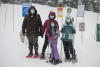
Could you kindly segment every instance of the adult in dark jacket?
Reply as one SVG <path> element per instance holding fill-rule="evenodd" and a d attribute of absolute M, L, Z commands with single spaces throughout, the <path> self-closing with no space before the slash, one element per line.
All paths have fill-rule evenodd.
<path fill-rule="evenodd" d="M 45 58 L 45 51 L 47 47 L 48 43 L 48 36 L 47 35 L 48 29 L 52 21 L 54 21 L 54 22 L 58 27 L 59 29 L 58 22 L 55 20 L 56 16 L 55 12 L 50 12 L 48 17 L 50 18 L 46 20 L 43 26 L 43 28 L 42 32 L 45 33 L 45 31 L 46 31 L 44 44 L 42 50 L 42 52 L 40 58 L 43 59 Z"/>
<path fill-rule="evenodd" d="M 30 51 L 27 57 L 31 57 L 33 54 L 33 47 L 34 45 L 35 55 L 36 56 L 38 56 L 38 36 L 41 36 L 42 38 L 42 24 L 41 19 L 39 14 L 37 14 L 37 11 L 35 7 L 33 6 L 31 6 L 28 12 L 29 14 L 26 15 L 23 22 L 22 27 L 22 31 L 23 35 L 26 35 L 28 39 L 29 45 L 29 51 Z"/>

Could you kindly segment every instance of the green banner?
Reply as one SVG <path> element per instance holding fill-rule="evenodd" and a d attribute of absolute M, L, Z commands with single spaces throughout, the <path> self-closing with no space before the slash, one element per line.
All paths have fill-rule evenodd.
<path fill-rule="evenodd" d="M 97 28 L 96 37 L 96 41 L 100 42 L 100 24 L 97 24 Z"/>

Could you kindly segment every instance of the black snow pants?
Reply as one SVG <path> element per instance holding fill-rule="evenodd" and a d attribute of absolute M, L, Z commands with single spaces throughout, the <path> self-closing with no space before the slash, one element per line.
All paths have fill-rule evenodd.
<path fill-rule="evenodd" d="M 68 59 L 76 57 L 75 52 L 75 48 L 74 50 L 72 41 L 68 42 L 63 41 L 64 51 L 66 60 L 67 59 Z"/>
<path fill-rule="evenodd" d="M 45 39 L 44 44 L 42 49 L 42 53 L 45 53 L 45 51 L 49 42 L 48 41 L 48 37 L 49 36 L 45 35 Z"/>

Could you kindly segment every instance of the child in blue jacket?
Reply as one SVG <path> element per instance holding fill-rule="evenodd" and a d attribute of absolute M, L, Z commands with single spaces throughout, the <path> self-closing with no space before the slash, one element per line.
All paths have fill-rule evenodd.
<path fill-rule="evenodd" d="M 67 15 L 66 18 L 65 23 L 64 23 L 62 28 L 61 31 L 62 35 L 61 40 L 62 38 L 64 49 L 65 57 L 65 61 L 69 60 L 68 61 L 75 59 L 74 60 L 76 59 L 75 50 L 73 46 L 73 34 L 77 33 L 76 32 L 75 28 L 72 22 L 71 16 L 69 15 Z"/>

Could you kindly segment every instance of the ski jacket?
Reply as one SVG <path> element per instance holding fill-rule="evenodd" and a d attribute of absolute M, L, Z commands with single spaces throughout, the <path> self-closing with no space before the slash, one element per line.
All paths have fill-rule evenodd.
<path fill-rule="evenodd" d="M 71 23 L 67 24 L 69 23 L 64 23 L 62 28 L 61 31 L 62 35 L 61 39 L 64 41 L 72 41 L 73 37 L 73 34 L 77 32 L 76 31 L 74 25 Z"/>
<path fill-rule="evenodd" d="M 48 33 L 47 31 L 48 35 L 47 33 L 49 41 L 53 41 L 57 40 L 60 35 L 59 29 L 55 29 L 57 30 L 55 32 L 53 28 L 51 32 L 48 31 Z"/>
<path fill-rule="evenodd" d="M 48 28 L 50 25 L 51 21 L 54 21 L 59 29 L 58 22 L 55 20 L 56 16 L 54 12 L 50 12 L 49 17 L 48 15 L 49 19 L 46 20 L 43 26 L 43 27 L 42 31 L 44 35 L 45 31 L 46 31 L 46 34 L 47 36 Z M 50 19 L 50 15 L 53 15 L 54 17 L 54 19 Z"/>
<path fill-rule="evenodd" d="M 29 14 L 26 15 L 23 22 L 22 27 L 22 32 L 24 36 L 26 32 L 27 37 L 28 36 L 30 36 L 32 34 L 36 36 L 42 35 L 42 22 L 39 14 L 37 14 L 37 12 L 34 6 L 32 6 L 29 10 Z M 30 11 L 32 8 L 35 9 L 35 14 L 34 14 L 32 18 L 32 13 L 31 15 Z"/>

